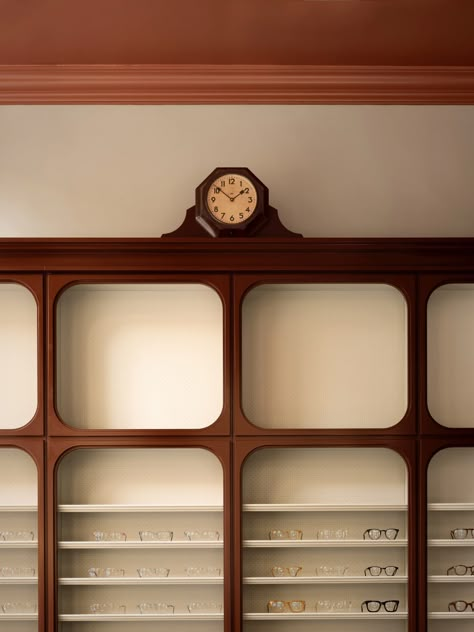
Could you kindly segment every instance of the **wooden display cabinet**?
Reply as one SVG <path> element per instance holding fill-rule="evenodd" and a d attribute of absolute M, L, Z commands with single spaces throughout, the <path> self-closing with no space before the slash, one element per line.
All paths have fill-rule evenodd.
<path fill-rule="evenodd" d="M 453 589 L 472 587 L 474 575 L 446 580 L 446 555 L 434 563 L 432 529 L 447 529 L 450 511 L 458 512 L 451 528 L 473 528 L 471 498 L 435 499 L 429 482 L 446 476 L 452 491 L 462 490 L 451 456 L 431 469 L 436 455 L 446 449 L 474 449 L 474 418 L 469 410 L 474 322 L 470 317 L 474 284 L 474 239 L 305 239 L 294 237 L 214 238 L 202 236 L 153 239 L 0 239 L 0 283 L 26 287 L 38 309 L 27 338 L 35 341 L 36 357 L 22 379 L 13 369 L 19 314 L 2 319 L 9 355 L 1 354 L 0 400 L 37 402 L 20 423 L 0 416 L 0 448 L 14 448 L 30 456 L 37 470 L 38 612 L 33 618 L 0 614 L 0 628 L 20 632 L 123 632 L 133 623 L 142 632 L 173 627 L 174 632 L 305 632 L 321 622 L 332 632 L 347 632 L 352 627 L 380 632 L 437 632 L 445 617 L 463 632 L 473 625 L 474 613 L 439 612 L 446 599 L 465 599 Z M 368 612 L 359 608 L 365 600 L 399 600 L 397 611 Z M 22 602 L 22 577 L 1 578 L 10 602 Z M 363 535 L 367 529 L 398 529 L 397 538 L 368 543 Z M 175 541 L 143 541 L 136 535 L 143 530 L 177 532 Z M 116 597 L 128 612 L 102 613 L 87 611 L 91 603 L 112 603 Z M 449 343 L 450 321 L 461 337 L 461 364 L 451 357 Z M 127 533 L 128 541 L 91 540 L 91 531 Z M 135 607 L 141 602 L 174 605 L 176 610 L 141 613 Z M 6 513 L 18 483 L 13 475 L 0 502 Z M 168 576 L 139 577 L 140 567 L 170 568 Z M 399 567 L 395 575 L 366 575 L 370 565 Z M 465 538 L 462 544 L 447 542 L 444 549 L 470 552 L 474 538 Z M 267 612 L 269 600 L 281 601 L 283 612 Z M 306 611 L 290 611 L 291 600 L 307 602 Z M 187 530 L 208 534 L 200 540 L 185 540 Z M 427 364 L 440 361 L 450 380 Z M 303 531 L 302 538 L 280 538 L 289 530 Z M 188 603 L 201 602 L 201 612 L 186 612 Z M 450 422 L 449 406 L 458 400 L 461 406 Z M 291 565 L 303 566 L 301 574 L 284 575 Z M 333 602 L 332 611 L 318 612 L 318 604 Z M 453 293 L 433 294 L 444 285 L 452 285 Z M 442 406 L 444 419 L 435 419 L 432 409 Z M 352 610 L 344 612 L 333 603 L 350 603 Z M 106 575 L 90 576 L 89 569 L 102 569 Z M 269 537 L 273 529 L 280 532 L 278 543 Z M 223 540 L 208 540 L 217 531 Z"/>

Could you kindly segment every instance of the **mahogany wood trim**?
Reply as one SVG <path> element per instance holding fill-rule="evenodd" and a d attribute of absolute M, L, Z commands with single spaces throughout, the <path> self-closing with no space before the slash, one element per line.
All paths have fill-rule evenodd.
<path fill-rule="evenodd" d="M 292 272 L 323 271 L 344 272 L 353 271 L 393 272 L 444 271 L 474 273 L 474 238 L 373 238 L 369 239 L 347 238 L 208 238 L 63 238 L 53 239 L 31 238 L 0 238 L 0 271 L 37 272 L 125 272 L 129 274 L 159 272 L 262 272 L 271 271 Z"/>
<path fill-rule="evenodd" d="M 474 66 L 352 66 L 225 64 L 126 64 L 109 65 L 99 64 L 43 65 L 0 65 L 0 104 L 207 104 L 470 104 L 474 103 Z"/>

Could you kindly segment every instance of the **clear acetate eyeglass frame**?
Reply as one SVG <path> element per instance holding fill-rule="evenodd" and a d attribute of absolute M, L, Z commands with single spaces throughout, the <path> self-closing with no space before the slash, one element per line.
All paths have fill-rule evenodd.
<path fill-rule="evenodd" d="M 470 575 L 474 575 L 474 565 L 470 566 L 463 565 L 459 564 L 454 566 L 449 567 L 446 571 L 447 575 L 455 575 L 459 576 Z"/>
<path fill-rule="evenodd" d="M 453 529 L 450 533 L 452 539 L 465 539 L 469 537 L 474 539 L 474 527 L 472 528 L 459 528 Z"/>

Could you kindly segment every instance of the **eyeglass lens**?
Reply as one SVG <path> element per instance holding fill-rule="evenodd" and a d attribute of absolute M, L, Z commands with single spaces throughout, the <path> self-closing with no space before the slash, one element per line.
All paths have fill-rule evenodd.
<path fill-rule="evenodd" d="M 452 611 L 461 612 L 463 612 L 469 608 L 474 612 L 474 602 L 467 602 L 462 600 L 458 600 L 453 602 L 449 603 L 448 609 Z"/>
<path fill-rule="evenodd" d="M 398 572 L 399 567 L 395 566 L 379 567 L 381 566 L 370 566 L 365 569 L 364 572 L 365 575 L 378 576 L 384 573 L 388 576 L 393 576 Z"/>
<path fill-rule="evenodd" d="M 474 538 L 474 527 L 472 528 L 457 528 L 451 531 L 451 538 L 454 539 L 464 539 L 469 537 Z"/>
<path fill-rule="evenodd" d="M 473 575 L 474 573 L 474 566 L 457 565 L 451 567 L 447 569 L 447 574 L 453 574 L 461 576 L 468 574 Z"/>
<path fill-rule="evenodd" d="M 380 529 L 372 528 L 366 530 L 363 535 L 364 539 L 379 540 L 384 534 L 387 539 L 392 540 L 396 539 L 399 533 L 399 529 L 392 528 L 384 529 Z"/>
<path fill-rule="evenodd" d="M 397 611 L 399 604 L 399 600 L 389 600 L 384 602 L 372 600 L 367 600 L 369 601 L 364 601 L 361 605 L 361 611 L 366 607 L 367 611 L 375 613 L 379 611 L 383 607 L 386 612 L 393 612 Z"/>

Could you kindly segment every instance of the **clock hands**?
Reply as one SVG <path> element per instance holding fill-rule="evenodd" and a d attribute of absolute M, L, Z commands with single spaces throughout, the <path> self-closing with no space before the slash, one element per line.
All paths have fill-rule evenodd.
<path fill-rule="evenodd" d="M 243 188 L 238 194 L 233 197 L 232 197 L 225 192 L 222 188 L 218 187 L 216 188 L 219 190 L 217 191 L 222 193 L 232 202 L 238 197 L 244 193 L 245 191 Z"/>

